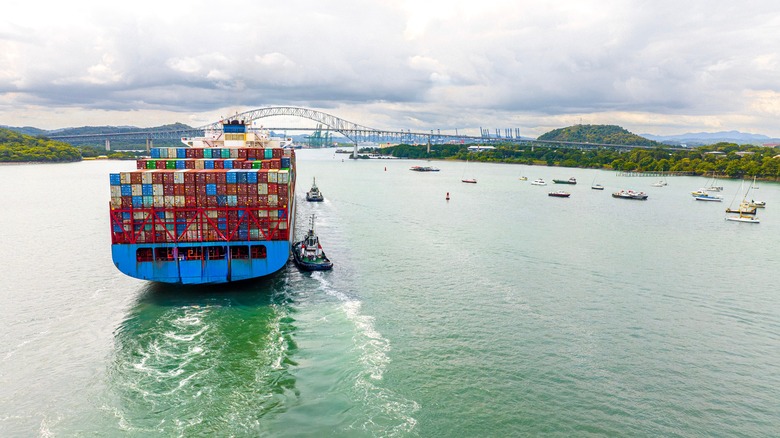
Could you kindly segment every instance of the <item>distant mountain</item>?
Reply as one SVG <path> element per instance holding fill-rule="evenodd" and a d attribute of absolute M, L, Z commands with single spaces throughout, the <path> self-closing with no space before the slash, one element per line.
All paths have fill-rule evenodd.
<path fill-rule="evenodd" d="M 583 142 L 599 144 L 630 145 L 655 146 L 660 144 L 656 142 L 632 133 L 619 126 L 613 125 L 575 125 L 570 127 L 556 129 L 544 134 L 537 139 L 539 140 L 577 142 Z"/>
<path fill-rule="evenodd" d="M 691 146 L 708 145 L 722 142 L 726 142 L 740 144 L 762 144 L 780 142 L 780 139 L 774 139 L 767 136 L 758 134 L 744 133 L 737 131 L 723 131 L 711 133 L 704 132 L 694 133 L 688 133 L 676 135 L 663 136 L 648 134 L 642 134 L 643 137 L 668 144 L 686 144 Z"/>

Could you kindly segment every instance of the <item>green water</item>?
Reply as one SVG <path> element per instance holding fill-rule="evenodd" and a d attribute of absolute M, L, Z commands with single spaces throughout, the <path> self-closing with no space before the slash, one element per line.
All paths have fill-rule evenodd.
<path fill-rule="evenodd" d="M 654 179 L 624 177 L 589 170 L 469 163 L 468 172 L 479 184 L 462 184 L 465 163 L 368 160 L 353 163 L 330 150 L 298 152 L 299 236 L 313 212 L 321 242 L 335 266 L 331 272 L 303 273 L 292 266 L 257 282 L 215 287 L 183 288 L 146 283 L 122 276 L 110 263 L 108 221 L 108 172 L 132 169 L 134 162 L 94 162 L 59 165 L 3 166 L 0 170 L 2 212 L 0 257 L 6 261 L 0 292 L 0 436 L 482 436 L 774 436 L 780 428 L 780 287 L 777 272 L 780 237 L 779 186 L 765 182 L 750 196 L 768 202 L 759 225 L 726 222 L 723 211 L 737 196 L 739 181 L 724 181 L 723 203 L 696 202 L 688 193 L 706 184 L 704 178 L 673 177 L 666 188 L 650 187 Z M 562 186 L 535 187 L 528 182 L 539 177 L 565 179 L 577 177 L 568 200 L 546 196 Z M 645 202 L 613 199 L 609 193 L 622 188 L 645 190 L 651 197 Z M 314 176 L 327 201 L 307 204 L 302 197 Z M 435 173 L 409 172 L 411 164 L 430 164 L 442 169 Z M 603 192 L 589 189 L 593 179 L 607 187 Z"/>

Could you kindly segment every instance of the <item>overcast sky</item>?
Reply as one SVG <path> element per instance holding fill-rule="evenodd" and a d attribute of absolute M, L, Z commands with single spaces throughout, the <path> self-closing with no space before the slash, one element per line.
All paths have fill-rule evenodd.
<path fill-rule="evenodd" d="M 0 20 L 0 125 L 31 126 L 47 129 L 93 125 L 129 125 L 147 127 L 179 122 L 198 127 L 237 112 L 272 106 L 297 106 L 320 110 L 362 125 L 383 129 L 439 130 L 478 134 L 478 128 L 519 128 L 522 135 L 537 136 L 552 129 L 577 124 L 617 124 L 635 133 L 672 134 L 734 130 L 780 137 L 780 7 L 776 1 L 500 0 L 372 0 L 200 1 L 176 2 L 163 0 L 123 2 L 74 0 L 5 3 Z"/>

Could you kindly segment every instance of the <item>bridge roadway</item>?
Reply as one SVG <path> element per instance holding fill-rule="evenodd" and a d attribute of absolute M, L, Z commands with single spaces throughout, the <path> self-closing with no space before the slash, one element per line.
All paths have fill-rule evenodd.
<path fill-rule="evenodd" d="M 105 141 L 108 149 L 111 140 L 133 140 L 146 141 L 147 147 L 155 140 L 203 136 L 206 130 L 221 129 L 222 122 L 234 120 L 249 122 L 264 118 L 278 116 L 292 116 L 312 120 L 332 131 L 340 134 L 354 142 L 356 151 L 359 142 L 385 142 L 432 145 L 453 142 L 488 144 L 493 143 L 530 143 L 540 146 L 558 146 L 584 148 L 592 148 L 607 147 L 617 149 L 654 148 L 653 146 L 604 144 L 596 143 L 541 140 L 507 137 L 472 136 L 457 134 L 443 134 L 438 131 L 422 132 L 383 130 L 366 127 L 320 111 L 296 107 L 267 107 L 244 112 L 216 122 L 196 128 L 180 130 L 144 130 L 128 132 L 111 132 L 71 135 L 52 135 L 47 138 L 63 141 Z M 312 128 L 263 128 L 272 131 L 312 131 Z"/>

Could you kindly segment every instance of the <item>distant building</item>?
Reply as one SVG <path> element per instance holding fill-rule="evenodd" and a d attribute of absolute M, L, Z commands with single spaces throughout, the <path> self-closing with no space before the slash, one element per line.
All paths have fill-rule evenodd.
<path fill-rule="evenodd" d="M 752 155 L 755 153 L 751 151 L 737 151 L 739 152 L 735 152 L 735 154 L 741 157 L 743 157 L 747 155 Z"/>
<path fill-rule="evenodd" d="M 492 146 L 474 145 L 468 147 L 468 151 L 471 152 L 478 152 L 495 149 L 496 148 Z"/>

